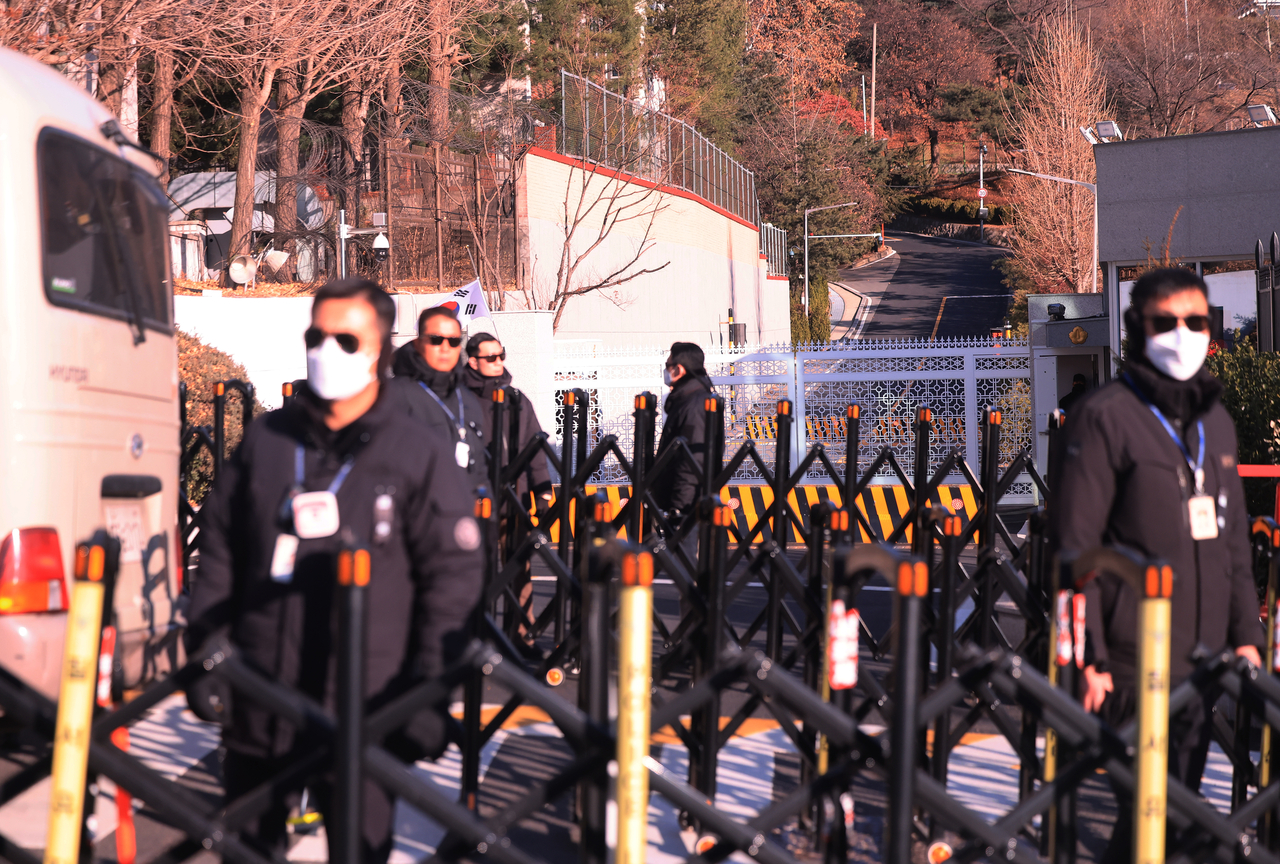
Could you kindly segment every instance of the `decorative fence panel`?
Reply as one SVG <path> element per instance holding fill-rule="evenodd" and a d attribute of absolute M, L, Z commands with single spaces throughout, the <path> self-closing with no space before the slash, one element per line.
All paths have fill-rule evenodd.
<path fill-rule="evenodd" d="M 979 425 L 983 409 L 992 406 L 1004 414 L 1000 464 L 1007 466 L 1021 448 L 1034 445 L 1029 353 L 1026 341 L 984 339 L 925 341 L 872 341 L 803 346 L 796 352 L 788 344 L 737 349 L 714 347 L 707 352 L 707 370 L 718 393 L 725 399 L 726 453 L 751 439 L 768 465 L 773 461 L 777 440 L 773 417 L 779 399 L 791 399 L 796 420 L 791 446 L 797 459 L 818 442 L 841 471 L 845 461 L 845 406 L 853 401 L 861 405 L 862 425 L 859 459 L 865 467 L 885 445 L 893 447 L 905 472 L 913 472 L 912 425 L 918 408 L 929 406 L 933 413 L 934 431 L 931 443 L 931 464 L 936 465 L 956 446 L 974 469 L 979 465 Z M 591 445 L 607 435 L 616 435 L 623 451 L 629 454 L 632 443 L 634 396 L 646 390 L 666 398 L 661 372 L 668 350 L 656 347 L 611 349 L 562 347 L 554 359 L 558 430 L 562 417 L 561 392 L 581 387 L 591 399 Z M 626 483 L 619 466 L 610 456 L 593 480 L 601 484 Z M 761 482 L 758 470 L 748 461 L 734 478 L 737 483 Z M 1009 500 L 1034 497 L 1030 480 L 1015 482 Z M 885 484 L 897 482 L 891 468 L 879 472 Z M 807 482 L 830 482 L 812 469 Z"/>

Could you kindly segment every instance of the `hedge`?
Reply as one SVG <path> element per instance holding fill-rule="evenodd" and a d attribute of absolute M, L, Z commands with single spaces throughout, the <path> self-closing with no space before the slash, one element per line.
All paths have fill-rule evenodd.
<path fill-rule="evenodd" d="M 954 223 L 978 223 L 978 202 L 938 198 L 915 198 L 905 203 L 905 212 L 914 215 Z M 991 214 L 987 220 L 988 224 L 1004 225 L 1012 224 L 1014 214 L 1012 206 L 998 205 L 990 208 Z"/>
<path fill-rule="evenodd" d="M 236 379 L 249 381 L 245 368 L 226 354 L 202 342 L 199 338 L 177 329 L 180 379 L 187 386 L 187 423 L 192 426 L 214 426 L 214 385 L 220 381 Z M 197 503 L 203 500 L 212 485 L 212 458 L 207 451 L 201 450 L 188 472 L 186 493 L 190 501 Z M 242 398 L 237 391 L 230 391 L 227 398 L 224 425 L 228 455 L 235 450 L 242 437 Z M 261 411 L 261 407 L 255 398 L 253 407 L 255 415 Z"/>

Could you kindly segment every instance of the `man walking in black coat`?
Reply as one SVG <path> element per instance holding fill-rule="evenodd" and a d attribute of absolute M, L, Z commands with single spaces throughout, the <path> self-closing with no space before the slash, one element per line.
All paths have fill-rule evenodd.
<path fill-rule="evenodd" d="M 469 474 L 472 490 L 487 485 L 487 437 L 484 432 L 485 410 L 475 395 L 461 383 L 461 374 L 465 366 L 460 365 L 462 332 L 454 311 L 446 307 L 432 307 L 421 312 L 418 324 L 419 337 L 395 350 L 392 369 L 395 377 L 388 386 L 404 411 L 429 430 L 432 436 L 447 443 L 457 462 Z"/>
<path fill-rule="evenodd" d="M 243 657 L 265 675 L 332 708 L 335 692 L 336 557 L 344 543 L 357 542 L 370 548 L 372 573 L 367 598 L 370 626 L 365 665 L 366 697 L 375 706 L 442 672 L 450 655 L 465 643 L 469 618 L 479 599 L 483 561 L 469 486 L 450 445 L 430 438 L 389 398 L 381 378 L 390 362 L 394 303 L 377 285 L 359 278 L 329 283 L 317 291 L 306 336 L 308 379 L 290 405 L 257 418 L 248 429 L 200 512 L 200 561 L 189 608 L 188 651 L 195 651 L 213 635 L 226 635 Z M 220 686 L 218 678 L 206 677 L 189 690 L 189 703 L 198 716 L 223 724 L 224 784 L 229 801 L 253 789 L 319 744 L 289 722 Z M 391 850 L 394 802 L 376 783 L 364 784 L 363 862 L 385 862 Z M 446 747 L 442 708 L 420 712 L 388 745 L 409 758 L 435 757 Z M 241 835 L 283 859 L 289 802 L 277 798 Z M 310 781 L 323 812 L 330 804 L 332 773 Z"/>
<path fill-rule="evenodd" d="M 1160 557 L 1172 567 L 1171 685 L 1178 686 L 1193 670 L 1192 652 L 1200 643 L 1213 652 L 1229 648 L 1260 667 L 1258 647 L 1264 642 L 1252 572 L 1246 505 L 1237 467 L 1237 441 L 1232 419 L 1220 402 L 1221 384 L 1203 365 L 1209 342 L 1208 286 L 1192 270 L 1166 267 L 1145 273 L 1134 285 L 1125 318 L 1130 357 L 1120 378 L 1074 405 L 1065 422 L 1064 458 L 1057 460 L 1049 510 L 1051 541 L 1065 558 L 1103 544 L 1122 544 L 1150 557 Z M 1137 625 L 1138 596 L 1125 582 L 1104 573 L 1085 587 L 1087 635 L 1084 706 L 1117 727 L 1132 716 L 1136 707 Z M 1210 726 L 1205 704 L 1199 699 L 1170 719 L 1170 776 L 1198 791 L 1209 742 Z M 1117 788 L 1120 813 L 1104 862 L 1131 860 L 1132 800 Z"/>
<path fill-rule="evenodd" d="M 664 381 L 671 389 L 664 406 L 666 416 L 661 433 L 656 458 L 675 445 L 675 438 L 684 437 L 698 464 L 691 464 L 687 458 L 677 457 L 673 467 L 652 478 L 651 489 L 658 506 L 670 514 L 681 515 L 689 511 L 701 492 L 703 468 L 706 450 L 705 401 L 714 392 L 705 368 L 705 354 L 697 344 L 685 342 L 674 342 L 665 364 Z"/>

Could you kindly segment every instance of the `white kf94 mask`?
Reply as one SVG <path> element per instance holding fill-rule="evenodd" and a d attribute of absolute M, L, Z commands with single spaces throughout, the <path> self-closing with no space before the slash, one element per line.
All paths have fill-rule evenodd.
<path fill-rule="evenodd" d="M 1148 358 L 1156 368 L 1178 381 L 1185 381 L 1191 378 L 1202 366 L 1206 357 L 1210 339 L 1209 332 L 1195 332 L 1181 324 L 1170 331 L 1147 336 L 1145 352 Z"/>
<path fill-rule="evenodd" d="M 376 358 L 361 352 L 350 354 L 343 350 L 333 337 L 329 336 L 318 346 L 307 351 L 308 384 L 316 395 L 325 400 L 339 400 L 349 398 L 359 393 L 375 380 L 374 366 Z"/>

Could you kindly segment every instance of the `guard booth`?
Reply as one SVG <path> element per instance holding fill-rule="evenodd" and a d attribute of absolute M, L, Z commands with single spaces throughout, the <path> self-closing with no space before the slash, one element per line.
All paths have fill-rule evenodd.
<path fill-rule="evenodd" d="M 1036 432 L 1034 457 L 1041 474 L 1047 470 L 1049 416 L 1058 406 L 1059 400 L 1071 392 L 1074 375 L 1084 374 L 1089 392 L 1112 380 L 1109 316 L 1106 309 L 1106 297 L 1101 293 L 1035 294 L 1028 296 L 1031 366 L 1031 386 Z"/>

